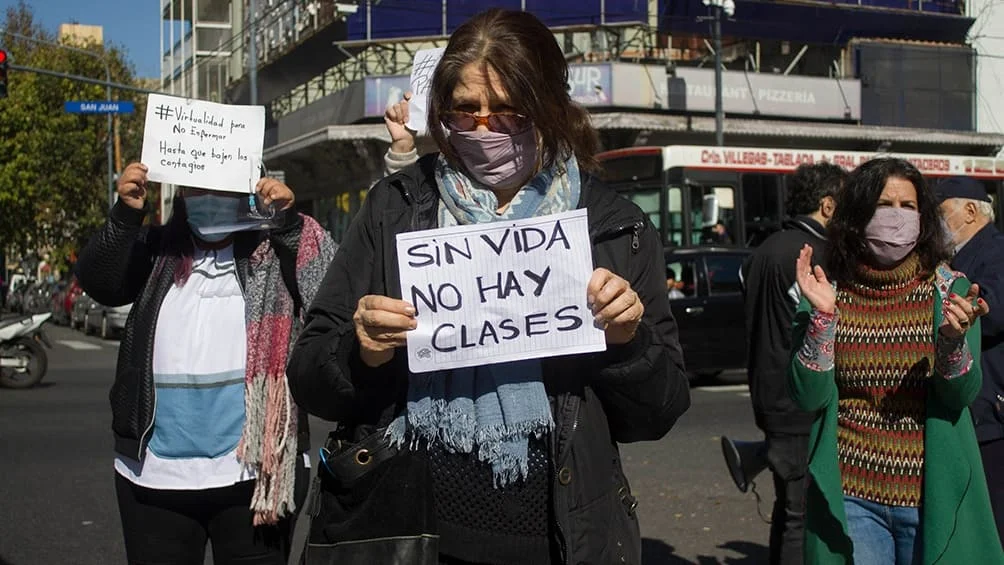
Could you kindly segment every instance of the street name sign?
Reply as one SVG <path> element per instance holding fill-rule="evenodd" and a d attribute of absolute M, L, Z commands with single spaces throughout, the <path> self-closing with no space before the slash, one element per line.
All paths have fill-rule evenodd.
<path fill-rule="evenodd" d="M 134 103 L 130 101 L 68 101 L 64 103 L 64 110 L 69 113 L 90 114 L 130 114 L 134 112 Z"/>

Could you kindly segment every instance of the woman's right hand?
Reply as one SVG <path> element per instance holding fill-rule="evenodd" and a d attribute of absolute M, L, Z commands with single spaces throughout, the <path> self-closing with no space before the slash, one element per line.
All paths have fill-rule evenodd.
<path fill-rule="evenodd" d="M 834 289 L 828 280 L 821 266 L 812 266 L 811 261 L 813 250 L 807 243 L 802 249 L 796 262 L 796 280 L 802 294 L 808 300 L 815 310 L 830 314 L 835 313 L 836 294 Z"/>
<path fill-rule="evenodd" d="M 377 295 L 366 295 L 359 300 L 353 319 L 357 336 L 360 346 L 360 355 L 364 363 L 370 367 L 379 367 L 393 358 L 395 348 L 406 345 L 406 332 L 417 328 L 416 312 L 413 306 L 404 301 Z"/>
<path fill-rule="evenodd" d="M 148 168 L 140 162 L 135 162 L 130 164 L 124 169 L 117 182 L 117 191 L 120 199 L 128 206 L 138 210 L 143 209 L 147 192 L 147 176 Z"/>
<path fill-rule="evenodd" d="M 415 149 L 415 138 L 413 132 L 408 129 L 407 126 L 410 114 L 410 103 L 411 91 L 404 94 L 403 100 L 387 107 L 384 118 L 386 127 L 391 138 L 391 150 L 395 153 L 408 153 Z"/>

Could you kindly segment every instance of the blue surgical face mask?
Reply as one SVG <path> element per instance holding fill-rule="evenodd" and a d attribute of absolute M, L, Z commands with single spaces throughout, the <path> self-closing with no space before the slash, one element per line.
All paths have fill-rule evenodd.
<path fill-rule="evenodd" d="M 207 233 L 205 229 L 232 223 L 237 215 L 239 202 L 235 196 L 225 196 L 213 194 L 198 194 L 184 197 L 188 225 L 198 237 L 204 241 L 214 243 L 222 241 L 231 235 L 229 232 Z"/>

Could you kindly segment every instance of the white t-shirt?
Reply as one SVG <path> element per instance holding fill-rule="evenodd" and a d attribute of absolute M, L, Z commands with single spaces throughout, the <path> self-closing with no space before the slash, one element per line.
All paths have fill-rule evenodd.
<path fill-rule="evenodd" d="M 246 370 L 246 326 L 245 301 L 237 276 L 232 246 L 216 251 L 196 250 L 192 273 L 185 286 L 172 285 L 161 306 L 155 331 L 153 354 L 153 367 L 155 391 L 155 415 L 149 443 L 143 463 L 120 455 L 115 462 L 115 469 L 131 482 L 147 488 L 196 490 L 229 486 L 255 477 L 254 471 L 238 461 L 236 451 L 245 420 L 244 381 Z"/>

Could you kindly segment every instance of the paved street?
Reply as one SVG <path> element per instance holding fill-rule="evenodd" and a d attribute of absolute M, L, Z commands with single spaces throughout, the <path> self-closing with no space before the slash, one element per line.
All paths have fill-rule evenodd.
<path fill-rule="evenodd" d="M 0 390 L 0 565 L 72 564 L 89 565 L 125 563 L 113 486 L 112 451 L 107 394 L 112 378 L 117 348 L 115 342 L 105 342 L 67 329 L 48 326 L 56 347 L 50 351 L 50 370 L 41 387 L 26 391 Z M 627 472 L 639 501 L 645 548 L 645 564 L 698 565 L 764 563 L 768 526 L 757 515 L 754 497 L 737 492 L 725 469 L 718 443 L 721 434 L 739 438 L 756 438 L 748 397 L 740 385 L 695 388 L 692 408 L 664 441 L 623 446 Z M 768 514 L 772 493 L 769 475 L 762 475 L 763 512 Z M 312 427 L 315 444 L 323 440 L 325 423 L 314 420 Z"/>

